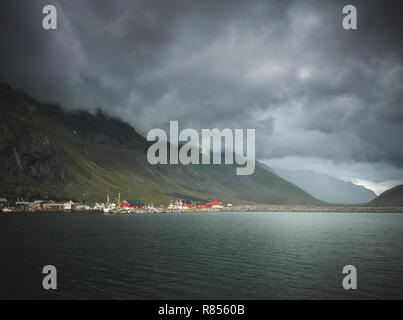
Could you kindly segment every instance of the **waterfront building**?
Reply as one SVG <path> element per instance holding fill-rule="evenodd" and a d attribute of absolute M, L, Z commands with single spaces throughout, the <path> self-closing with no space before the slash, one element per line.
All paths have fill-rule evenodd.
<path fill-rule="evenodd" d="M 223 202 L 220 200 L 213 200 L 207 203 L 206 204 L 207 207 L 210 208 L 216 208 L 216 209 L 220 208 L 224 208 Z"/>
<path fill-rule="evenodd" d="M 139 209 L 143 209 L 145 206 L 145 205 L 142 201 L 138 200 L 125 200 L 120 204 L 120 208 L 122 209 L 127 208 Z"/>

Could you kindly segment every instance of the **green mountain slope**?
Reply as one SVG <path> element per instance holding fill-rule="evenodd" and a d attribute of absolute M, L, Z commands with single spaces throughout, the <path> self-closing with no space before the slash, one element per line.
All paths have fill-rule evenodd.
<path fill-rule="evenodd" d="M 254 174 L 250 176 L 236 176 L 234 166 L 222 165 L 162 165 L 152 166 L 147 162 L 146 153 L 149 143 L 129 125 L 117 119 L 109 118 L 100 112 L 93 114 L 83 111 L 65 112 L 60 107 L 42 104 L 23 93 L 17 91 L 4 84 L 0 84 L 0 195 L 9 197 L 70 199 L 80 199 L 85 191 L 90 201 L 105 201 L 107 190 L 113 197 L 120 191 L 122 199 L 139 199 L 156 204 L 166 203 L 170 200 L 180 198 L 197 200 L 218 199 L 233 203 L 316 204 L 320 202 L 301 189 L 270 172 L 257 166 Z"/>
<path fill-rule="evenodd" d="M 399 185 L 397 186 L 392 188 L 382 193 L 377 197 L 373 200 L 368 203 L 369 205 L 374 206 L 388 206 L 392 207 L 395 206 L 399 206 L 403 207 L 403 185 Z"/>

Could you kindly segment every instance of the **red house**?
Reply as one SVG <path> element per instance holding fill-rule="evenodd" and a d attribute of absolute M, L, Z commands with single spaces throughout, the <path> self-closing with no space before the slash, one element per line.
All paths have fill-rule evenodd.
<path fill-rule="evenodd" d="M 208 205 L 212 205 L 210 206 L 219 205 L 223 205 L 223 204 L 221 200 L 213 200 L 209 203 L 206 204 Z"/>
<path fill-rule="evenodd" d="M 207 207 L 210 208 L 220 208 L 224 207 L 223 202 L 220 200 L 213 200 L 207 203 L 206 204 Z"/>
<path fill-rule="evenodd" d="M 120 208 L 132 208 L 139 209 L 144 208 L 145 204 L 142 201 L 138 200 L 125 200 L 120 204 Z"/>
<path fill-rule="evenodd" d="M 224 206 L 222 201 L 220 200 L 212 200 L 208 202 L 198 203 L 196 206 L 196 208 L 223 208 Z"/>

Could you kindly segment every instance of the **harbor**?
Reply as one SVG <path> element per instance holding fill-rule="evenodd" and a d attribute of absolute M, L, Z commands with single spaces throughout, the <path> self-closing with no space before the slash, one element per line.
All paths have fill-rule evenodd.
<path fill-rule="evenodd" d="M 376 206 L 354 205 L 340 205 L 336 204 L 322 205 L 297 205 L 275 204 L 238 204 L 226 203 L 220 200 L 199 201 L 185 200 L 171 200 L 168 204 L 156 206 L 152 203 L 148 204 L 140 200 L 120 200 L 120 194 L 114 201 L 109 201 L 109 195 L 105 203 L 95 203 L 70 201 L 40 200 L 35 200 L 31 202 L 18 200 L 14 202 L 8 201 L 7 198 L 0 198 L 0 213 L 7 214 L 17 213 L 44 212 L 101 212 L 107 215 L 112 214 L 148 214 L 171 213 L 210 212 L 330 212 L 347 212 L 352 213 L 356 212 L 369 213 L 403 213 L 403 207 L 399 206 Z"/>
<path fill-rule="evenodd" d="M 17 201 L 10 201 L 6 198 L 0 198 L 0 211 L 3 213 L 46 212 L 102 212 L 105 214 L 139 214 L 162 213 L 188 212 L 191 211 L 223 211 L 232 207 L 232 204 L 225 204 L 220 200 L 197 201 L 178 199 L 180 200 L 171 200 L 169 204 L 156 206 L 152 203 L 148 204 L 140 200 L 121 200 L 119 192 L 114 201 L 111 201 L 108 193 L 105 203 L 91 203 L 85 200 L 81 202 L 70 200 L 59 201 L 50 199 L 29 201 L 25 201 L 22 199 L 17 199 Z"/>

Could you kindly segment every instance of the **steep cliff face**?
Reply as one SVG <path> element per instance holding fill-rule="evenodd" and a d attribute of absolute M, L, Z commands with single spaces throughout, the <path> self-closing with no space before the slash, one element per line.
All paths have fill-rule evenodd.
<path fill-rule="evenodd" d="M 1 182 L 0 190 L 5 193 L 11 196 L 18 194 L 21 196 L 32 193 L 38 193 L 47 185 L 52 185 L 56 188 L 64 183 L 66 175 L 66 167 L 59 150 L 49 138 L 37 128 L 37 120 L 35 115 L 38 107 L 37 103 L 23 94 L 15 91 L 3 83 L 0 87 L 0 172 Z"/>
<path fill-rule="evenodd" d="M 142 136 L 137 133 L 135 129 L 128 124 L 113 118 L 104 115 L 102 111 L 98 110 L 93 114 L 86 111 L 79 110 L 68 112 L 63 111 L 60 107 L 53 105 L 45 105 L 40 108 L 42 116 L 48 118 L 62 126 L 69 129 L 70 131 L 91 143 L 113 145 L 117 147 L 128 149 L 145 149 L 147 143 Z"/>
<path fill-rule="evenodd" d="M 41 104 L 23 93 L 18 92 L 3 84 L 0 89 L 0 195 L 12 198 L 21 197 L 29 199 L 47 197 L 58 199 L 80 199 L 85 191 L 91 201 L 104 201 L 108 190 L 112 196 L 120 192 L 122 199 L 139 199 L 156 204 L 166 203 L 170 200 L 178 198 L 198 200 L 217 199 L 233 203 L 313 204 L 320 202 L 294 185 L 263 169 L 258 166 L 252 176 L 236 176 L 235 166 L 219 165 L 161 165 L 153 166 L 148 163 L 146 153 L 149 143 L 128 124 L 121 121 L 104 115 L 100 112 L 93 114 L 83 111 L 67 112 L 56 106 Z"/>

